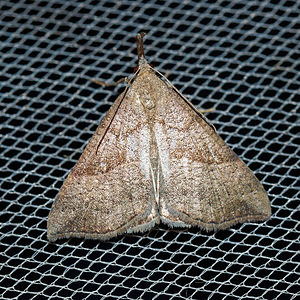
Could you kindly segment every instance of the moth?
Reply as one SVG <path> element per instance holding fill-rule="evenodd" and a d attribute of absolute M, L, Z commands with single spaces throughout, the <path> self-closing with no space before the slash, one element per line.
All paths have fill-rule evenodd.
<path fill-rule="evenodd" d="M 90 239 L 107 240 L 120 234 L 135 232 L 145 232 L 161 222 L 173 227 L 188 227 L 195 226 L 205 230 L 216 230 L 225 229 L 237 223 L 267 220 L 271 214 L 271 208 L 267 193 L 259 181 L 248 167 L 237 156 L 218 135 L 215 129 L 201 113 L 160 73 L 147 63 L 144 55 L 143 42 L 144 33 L 136 36 L 139 63 L 136 72 L 123 93 L 119 96 L 102 121 L 76 164 L 65 181 L 49 215 L 47 237 L 51 241 L 63 238 L 76 237 Z"/>

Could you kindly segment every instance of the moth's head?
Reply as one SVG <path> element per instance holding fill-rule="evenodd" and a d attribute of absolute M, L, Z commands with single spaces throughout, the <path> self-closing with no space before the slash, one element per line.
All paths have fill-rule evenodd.
<path fill-rule="evenodd" d="M 154 68 L 153 64 L 150 64 L 146 63 L 141 65 L 140 64 L 136 66 L 135 65 L 134 72 L 135 73 L 137 73 L 138 70 L 145 69 L 152 69 Z"/>

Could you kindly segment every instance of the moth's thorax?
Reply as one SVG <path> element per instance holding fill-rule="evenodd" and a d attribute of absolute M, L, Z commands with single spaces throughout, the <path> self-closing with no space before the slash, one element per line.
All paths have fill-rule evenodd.
<path fill-rule="evenodd" d="M 148 65 L 142 65 L 129 91 L 130 95 L 134 101 L 143 105 L 147 112 L 145 113 L 154 113 L 155 109 L 156 109 L 163 94 L 167 92 L 167 87 L 164 83 L 155 73 L 152 68 Z"/>

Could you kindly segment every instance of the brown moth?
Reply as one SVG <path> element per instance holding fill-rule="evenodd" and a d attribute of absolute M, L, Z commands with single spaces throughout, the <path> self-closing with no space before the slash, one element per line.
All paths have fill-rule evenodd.
<path fill-rule="evenodd" d="M 206 230 L 214 230 L 225 229 L 237 223 L 267 220 L 271 214 L 271 207 L 266 191 L 252 172 L 237 156 L 218 135 L 215 129 L 207 120 L 166 78 L 148 64 L 144 56 L 143 43 L 143 34 L 136 35 L 139 63 L 138 68 L 126 89 L 117 99 L 99 126 L 76 164 L 65 181 L 49 215 L 47 236 L 51 242 L 61 238 L 78 237 L 89 239 L 106 240 L 123 233 L 147 231 L 160 222 L 167 224 L 171 227 L 185 227 L 196 226 Z"/>

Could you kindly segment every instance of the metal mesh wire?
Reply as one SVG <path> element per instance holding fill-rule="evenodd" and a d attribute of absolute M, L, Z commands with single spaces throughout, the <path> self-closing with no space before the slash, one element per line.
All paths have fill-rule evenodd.
<path fill-rule="evenodd" d="M 0 163 L 1 229 L 0 299 L 102 299 L 285 299 L 295 299 L 299 291 L 299 230 L 299 178 L 297 174 L 299 159 L 299 113 L 299 27 L 300 1 L 207 1 L 102 1 L 26 0 L 20 1 L 0 1 L 1 137 Z M 132 73 L 137 61 L 134 36 L 139 31 L 146 31 L 145 50 L 148 60 L 161 72 L 170 71 L 169 80 L 199 108 L 215 107 L 216 111 L 207 115 L 223 138 L 256 174 L 268 191 L 272 205 L 272 219 L 262 224 L 247 223 L 215 234 L 194 230 L 171 229 L 161 225 L 143 234 L 129 234 L 104 242 L 77 239 L 63 240 L 50 244 L 46 239 L 46 221 L 51 206 L 66 176 L 78 159 L 104 114 L 124 87 L 104 88 L 92 83 L 91 78 L 112 82 Z"/>

